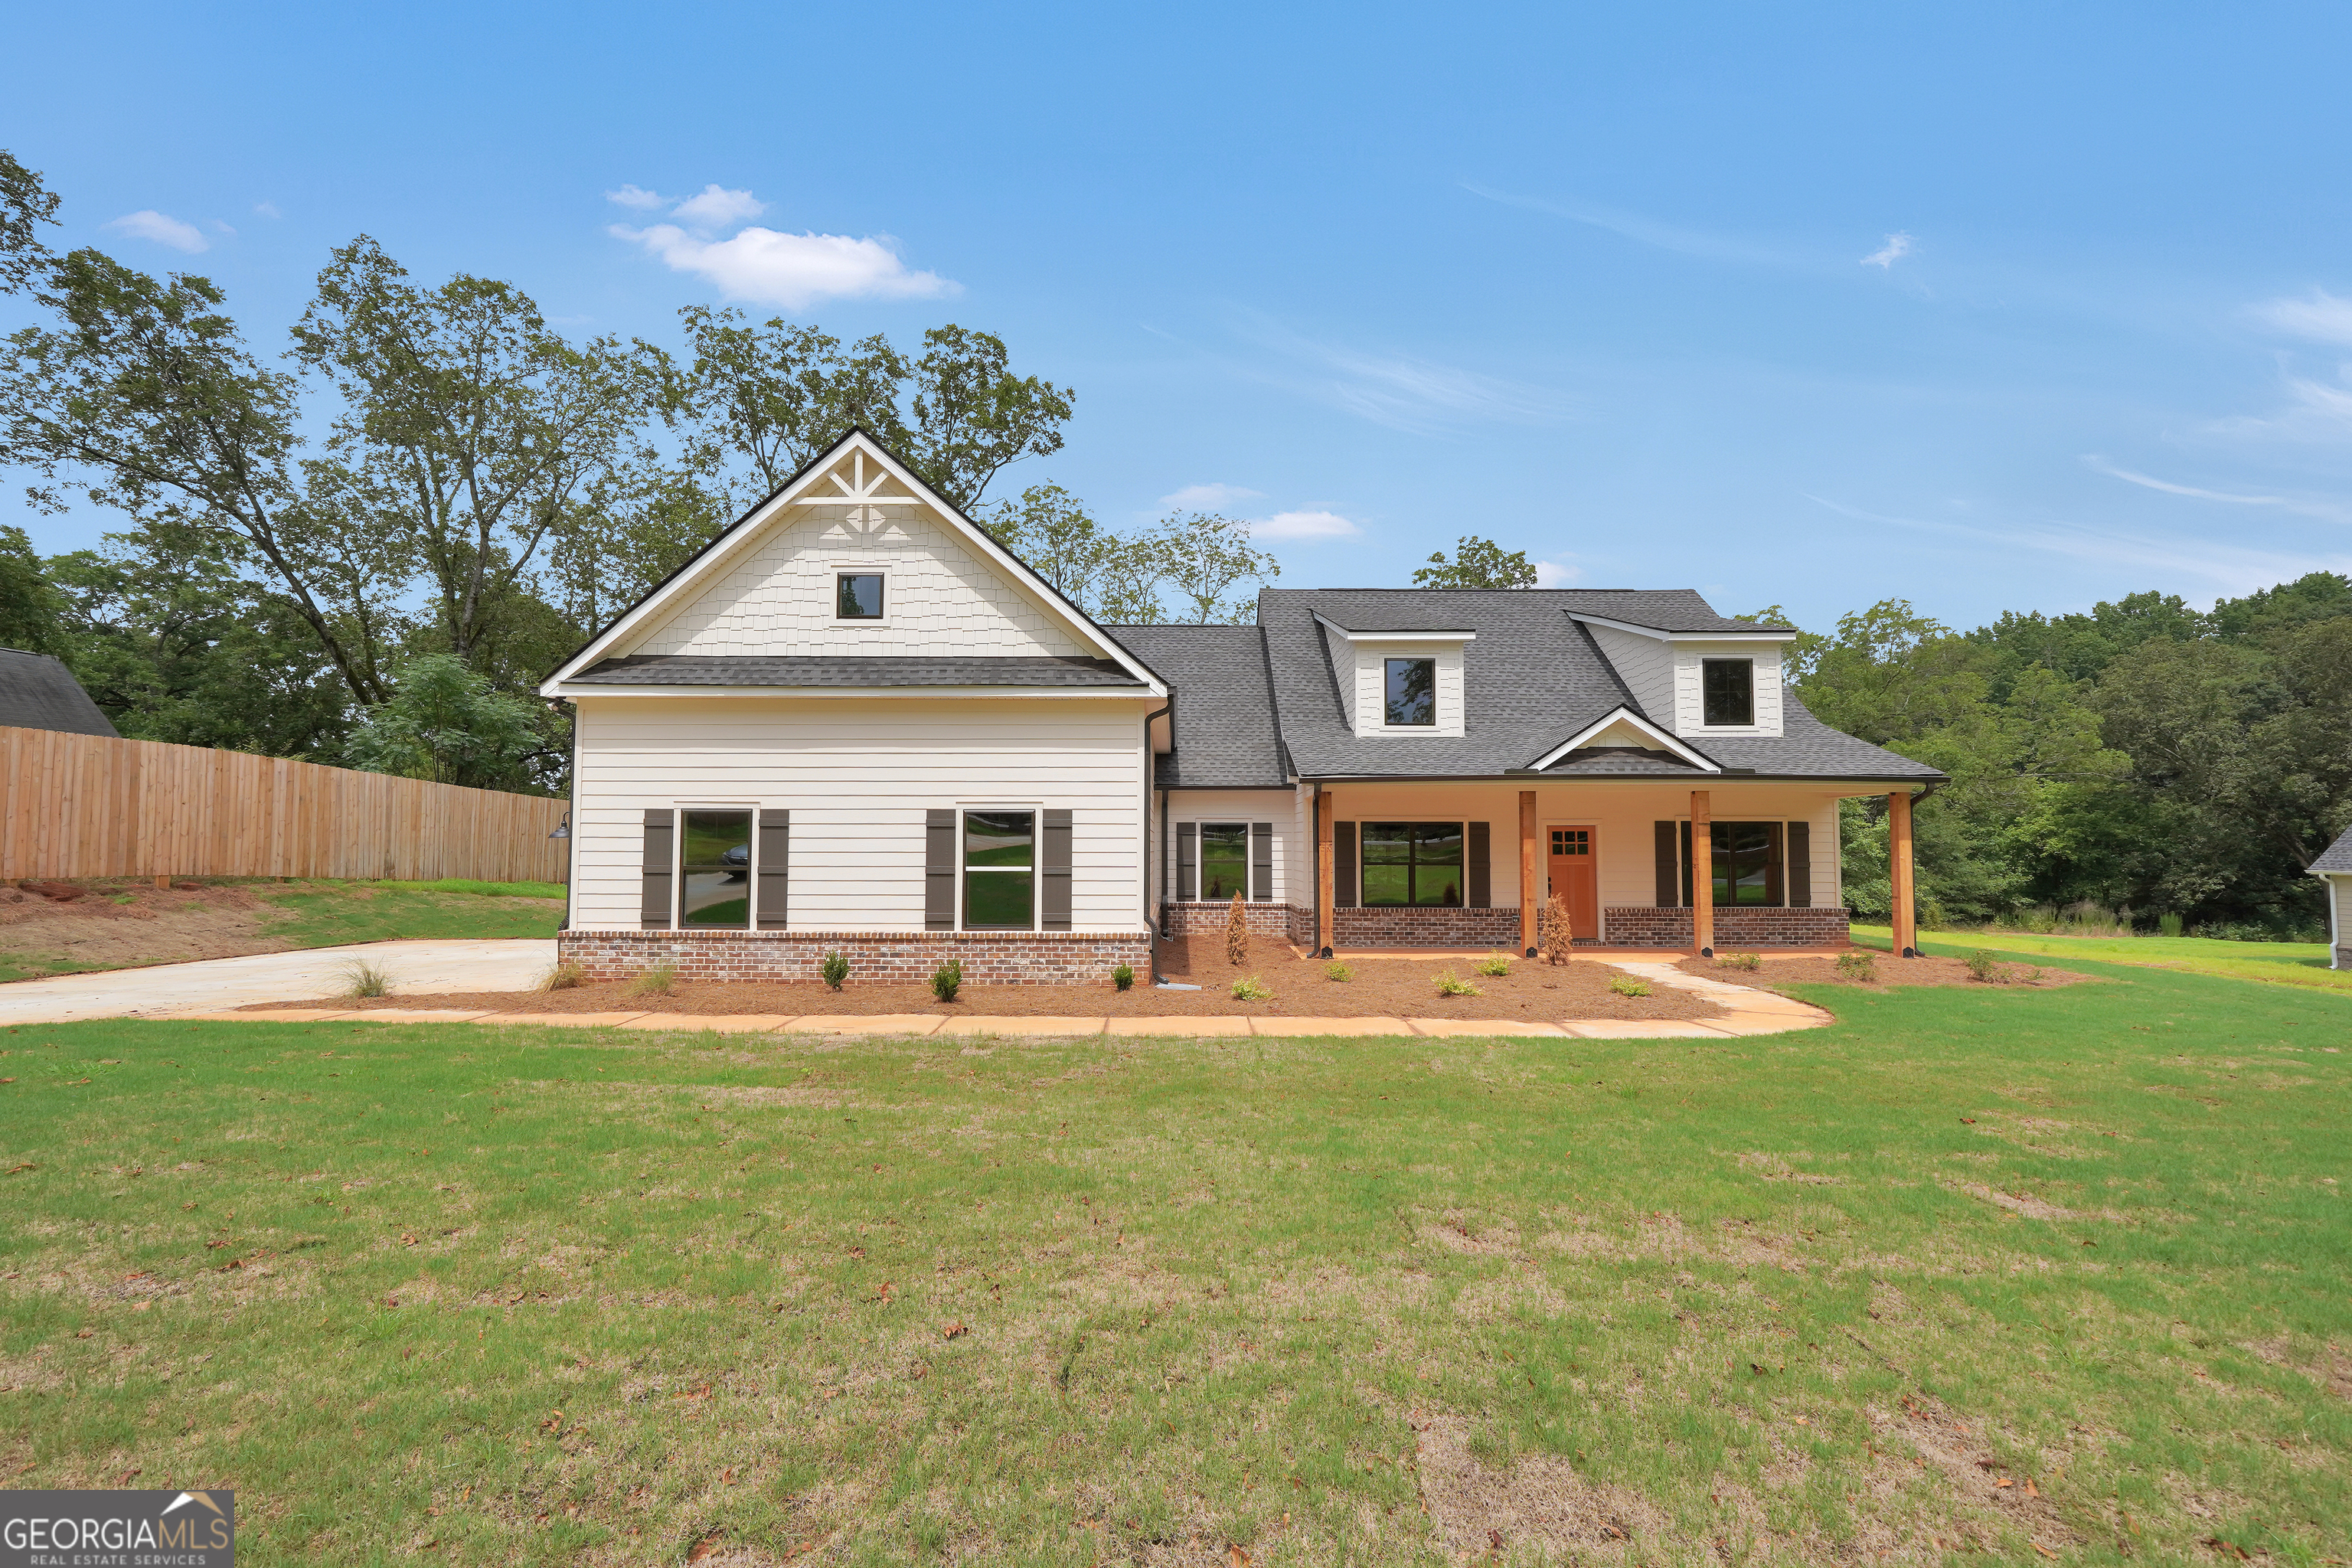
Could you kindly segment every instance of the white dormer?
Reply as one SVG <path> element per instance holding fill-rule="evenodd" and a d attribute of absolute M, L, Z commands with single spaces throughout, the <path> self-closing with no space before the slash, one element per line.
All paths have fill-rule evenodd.
<path fill-rule="evenodd" d="M 1352 696 L 1351 728 L 1358 736 L 1406 738 L 1462 737 L 1465 732 L 1465 647 L 1475 634 L 1466 630 L 1349 630 L 1317 615 L 1343 690 Z"/>
<path fill-rule="evenodd" d="M 1683 738 L 1702 741 L 1708 737 L 1780 737 L 1783 732 L 1782 647 L 1798 634 L 1780 630 L 1675 632 L 1577 614 L 1645 713 Z"/>

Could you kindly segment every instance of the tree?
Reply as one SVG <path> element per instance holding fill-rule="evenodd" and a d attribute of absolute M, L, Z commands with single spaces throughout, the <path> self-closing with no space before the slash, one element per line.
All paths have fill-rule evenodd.
<path fill-rule="evenodd" d="M 354 765 L 366 770 L 478 788 L 514 789 L 537 785 L 548 762 L 536 705 L 492 689 L 489 682 L 454 654 L 434 653 L 414 658 L 400 670 L 391 698 L 369 712 L 351 739 L 347 749 Z"/>
<path fill-rule="evenodd" d="M 1497 543 L 1475 535 L 1458 538 L 1454 556 L 1450 563 L 1443 550 L 1429 556 L 1429 564 L 1415 570 L 1412 580 L 1416 586 L 1436 588 L 1518 589 L 1535 587 L 1538 574 L 1524 552 L 1505 552 Z"/>
<path fill-rule="evenodd" d="M 1190 512 L 1164 518 L 1150 538 L 1150 547 L 1163 578 L 1182 603 L 1182 613 L 1192 624 L 1246 623 L 1255 617 L 1255 595 L 1226 596 L 1229 590 L 1243 582 L 1265 582 L 1279 574 L 1279 565 L 1272 555 L 1255 549 L 1246 524 L 1214 514 Z"/>
<path fill-rule="evenodd" d="M 39 225 L 55 225 L 58 197 L 46 188 L 38 174 L 26 168 L 6 150 L 0 150 L 0 294 L 26 289 L 54 264 L 54 257 L 38 237 Z"/>
<path fill-rule="evenodd" d="M 1017 502 L 1000 502 L 982 526 L 1092 619 L 1108 624 L 1147 624 L 1162 618 L 1156 588 L 1167 567 L 1152 537 L 1124 538 L 1100 525 L 1087 512 L 1081 501 L 1057 484 L 1045 483 L 1026 489 Z"/>
<path fill-rule="evenodd" d="M 940 495 L 968 513 L 976 507 L 994 474 L 1021 458 L 1050 456 L 1065 444 L 1060 427 L 1071 416 L 1075 394 L 1035 376 L 1019 377 L 1010 374 L 1006 346 L 995 336 L 950 324 L 926 331 L 924 352 L 913 365 L 910 460 Z"/>
<path fill-rule="evenodd" d="M 24 531 L 13 526 L 0 526 L 0 647 L 53 655 L 63 652 L 62 598 L 47 580 L 41 563 Z"/>

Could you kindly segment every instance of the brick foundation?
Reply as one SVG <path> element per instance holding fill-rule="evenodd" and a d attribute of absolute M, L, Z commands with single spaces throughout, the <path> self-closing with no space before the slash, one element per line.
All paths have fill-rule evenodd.
<path fill-rule="evenodd" d="M 1736 907 L 1715 910 L 1715 951 L 1776 946 L 1835 946 L 1850 942 L 1848 914 L 1843 908 L 1772 908 Z M 1615 906 L 1604 910 L 1604 937 L 1610 946 L 1688 948 L 1695 942 L 1692 910 L 1685 907 Z"/>
<path fill-rule="evenodd" d="M 1333 910 L 1334 947 L 1518 948 L 1520 936 L 1519 910 L 1516 907 L 1395 907 L 1342 906 Z"/>
<path fill-rule="evenodd" d="M 1231 912 L 1230 901 L 1187 901 L 1163 903 L 1160 907 L 1161 931 L 1166 937 L 1223 936 Z M 1252 936 L 1305 943 L 1313 927 L 1313 910 L 1270 902 L 1244 902 L 1245 918 Z"/>
<path fill-rule="evenodd" d="M 1148 933 L 891 931 L 563 931 L 558 935 L 559 962 L 579 964 L 591 980 L 627 979 L 658 964 L 672 964 L 682 980 L 821 984 L 820 965 L 827 954 L 839 951 L 851 963 L 846 985 L 926 984 L 936 967 L 950 959 L 961 961 L 965 984 L 1112 985 L 1111 970 L 1125 962 L 1147 985 L 1152 973 L 1151 939 Z"/>

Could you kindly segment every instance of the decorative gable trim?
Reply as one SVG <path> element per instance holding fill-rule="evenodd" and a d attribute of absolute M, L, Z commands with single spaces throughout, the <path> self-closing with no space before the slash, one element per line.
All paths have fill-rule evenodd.
<path fill-rule="evenodd" d="M 689 601 L 783 511 L 802 505 L 845 508 L 917 504 L 929 508 L 961 543 L 1035 597 L 1077 642 L 1123 668 L 1154 697 L 1166 697 L 1167 684 L 1023 562 L 938 494 L 863 428 L 855 427 L 593 637 L 541 683 L 539 692 L 548 698 L 573 695 L 572 679 L 626 645 Z M 848 481 L 833 472 L 845 455 L 856 458 L 856 470 Z M 892 482 L 908 494 L 884 494 L 882 487 Z"/>
<path fill-rule="evenodd" d="M 1667 731 L 1646 720 L 1629 707 L 1621 705 L 1535 761 L 1530 766 L 1537 771 L 1547 769 L 1614 725 L 1622 724 L 1651 739 L 1660 750 L 1666 751 L 1706 773 L 1720 773 L 1725 770 Z"/>

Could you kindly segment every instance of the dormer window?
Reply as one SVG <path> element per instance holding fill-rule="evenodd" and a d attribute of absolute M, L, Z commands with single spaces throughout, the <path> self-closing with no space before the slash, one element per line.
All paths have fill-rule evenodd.
<path fill-rule="evenodd" d="M 1703 658 L 1702 664 L 1703 722 L 1708 726 L 1751 726 L 1755 723 L 1754 664 L 1749 658 Z"/>
<path fill-rule="evenodd" d="M 837 575 L 835 618 L 841 620 L 878 620 L 884 618 L 884 574 L 877 573 L 842 573 Z"/>
<path fill-rule="evenodd" d="M 1385 660 L 1385 724 L 1395 727 L 1433 726 L 1436 725 L 1436 659 L 1425 658 L 1390 658 Z"/>

